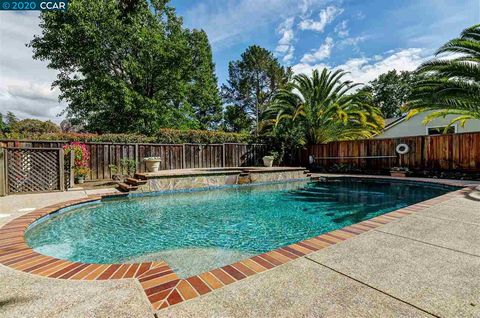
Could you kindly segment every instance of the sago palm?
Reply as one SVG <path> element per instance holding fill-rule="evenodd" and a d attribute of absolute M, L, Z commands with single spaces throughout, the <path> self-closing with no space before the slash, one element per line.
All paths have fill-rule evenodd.
<path fill-rule="evenodd" d="M 304 74 L 296 75 L 288 88 L 280 90 L 276 95 L 269 110 L 271 117 L 270 123 L 274 126 L 286 121 L 295 126 L 300 127 L 304 130 L 305 142 L 310 144 L 323 143 L 336 140 L 348 140 L 362 138 L 368 138 L 379 132 L 383 127 L 383 121 L 380 110 L 368 103 L 368 99 L 359 98 L 358 94 L 352 94 L 352 89 L 358 85 L 343 79 L 346 73 L 340 70 L 332 72 L 324 69 L 320 72 L 316 69 L 310 77 Z"/>
<path fill-rule="evenodd" d="M 452 115 L 458 115 L 451 121 L 450 125 L 458 122 L 463 126 L 468 119 L 480 119 L 480 23 L 464 30 L 459 37 L 448 42 L 439 49 L 435 54 L 455 54 L 453 58 L 434 59 L 423 64 L 418 68 L 417 72 L 425 77 L 414 88 L 411 100 L 407 106 L 410 111 L 408 116 L 411 117 L 423 111 L 434 111 L 424 119 L 425 124 L 436 118 Z"/>

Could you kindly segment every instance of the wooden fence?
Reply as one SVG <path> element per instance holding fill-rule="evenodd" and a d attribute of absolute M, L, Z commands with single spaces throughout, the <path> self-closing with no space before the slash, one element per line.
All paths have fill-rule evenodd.
<path fill-rule="evenodd" d="M 214 144 L 151 144 L 129 143 L 103 143 L 85 142 L 86 146 L 90 153 L 90 174 L 86 179 L 93 180 L 98 180 L 111 179 L 111 173 L 109 165 L 114 165 L 119 166 L 122 159 L 127 159 L 134 160 L 137 164 L 137 172 L 145 172 L 146 168 L 143 159 L 146 157 L 161 157 L 160 169 L 164 170 L 188 168 L 206 168 L 225 167 L 252 166 L 260 164 L 262 157 L 266 155 L 269 149 L 265 144 L 238 144 L 234 143 Z M 30 141 L 0 140 L 4 147 L 37 148 L 60 148 L 69 143 L 64 141 Z"/>
<path fill-rule="evenodd" d="M 395 167 L 407 167 L 413 170 L 434 170 L 472 172 L 480 172 L 480 133 L 462 133 L 443 135 L 407 137 L 390 139 L 375 139 L 334 142 L 309 146 L 302 156 L 302 164 L 308 164 L 308 156 L 314 156 L 316 165 L 327 170 L 335 165 L 341 164 L 350 166 L 350 168 L 366 171 L 376 171 L 385 170 Z M 410 147 L 409 153 L 402 155 L 396 154 L 396 146 L 403 143 Z"/>

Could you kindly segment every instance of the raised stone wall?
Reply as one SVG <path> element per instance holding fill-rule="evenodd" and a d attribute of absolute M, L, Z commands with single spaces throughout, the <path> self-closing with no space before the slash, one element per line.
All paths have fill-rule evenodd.
<path fill-rule="evenodd" d="M 302 179 L 306 177 L 303 171 L 281 171 L 279 172 L 255 172 L 250 174 L 250 178 L 252 183 L 265 182 L 279 181 L 286 180 Z"/>
<path fill-rule="evenodd" d="M 146 184 L 139 187 L 138 192 L 152 192 L 168 190 L 193 189 L 198 188 L 211 187 L 237 184 L 238 174 L 228 174 L 205 175 L 185 176 L 164 177 L 158 178 L 149 178 Z M 301 169 L 297 171 L 287 171 L 265 172 L 252 172 L 250 175 L 250 183 L 269 182 L 287 180 L 302 179 L 306 177 Z"/>

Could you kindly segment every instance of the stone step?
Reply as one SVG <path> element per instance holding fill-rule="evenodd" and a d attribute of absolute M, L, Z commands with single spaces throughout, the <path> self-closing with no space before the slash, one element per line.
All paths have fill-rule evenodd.
<path fill-rule="evenodd" d="M 134 178 L 127 178 L 124 182 L 130 185 L 136 186 L 143 185 L 147 183 L 147 180 L 143 180 Z"/>
<path fill-rule="evenodd" d="M 251 180 L 246 178 L 240 178 L 237 180 L 237 184 L 241 185 L 242 184 L 250 184 L 251 182 Z"/>
<path fill-rule="evenodd" d="M 140 180 L 147 180 L 147 177 L 142 173 L 135 173 L 134 178 Z"/>
<path fill-rule="evenodd" d="M 247 184 L 251 183 L 250 173 L 240 173 L 237 178 L 237 184 Z"/>
<path fill-rule="evenodd" d="M 120 183 L 119 182 L 118 187 L 121 191 L 128 192 L 133 191 L 138 189 L 138 186 L 132 185 L 125 183 Z"/>

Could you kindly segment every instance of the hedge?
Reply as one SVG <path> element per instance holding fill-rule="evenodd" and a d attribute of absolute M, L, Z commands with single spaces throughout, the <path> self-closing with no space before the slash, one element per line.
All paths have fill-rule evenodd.
<path fill-rule="evenodd" d="M 251 141 L 250 134 L 232 133 L 217 131 L 187 130 L 162 129 L 153 136 L 148 136 L 136 134 L 103 134 L 81 133 L 50 133 L 30 134 L 14 133 L 0 134 L 0 139 L 13 140 L 66 141 L 97 142 L 130 143 L 161 143 L 170 144 L 193 143 L 246 143 Z"/>

